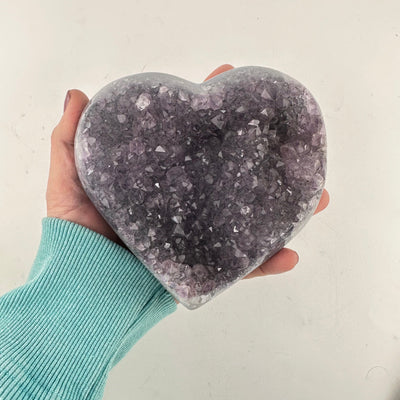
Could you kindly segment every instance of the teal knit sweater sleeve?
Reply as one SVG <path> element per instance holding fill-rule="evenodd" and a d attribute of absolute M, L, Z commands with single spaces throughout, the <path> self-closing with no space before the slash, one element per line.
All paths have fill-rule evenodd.
<path fill-rule="evenodd" d="M 102 398 L 107 377 L 110 370 L 148 330 L 177 309 L 174 299 L 137 258 L 127 250 L 103 236 L 80 225 L 56 218 L 43 218 L 40 245 L 27 282 L 0 297 L 0 400 L 89 400 Z"/>

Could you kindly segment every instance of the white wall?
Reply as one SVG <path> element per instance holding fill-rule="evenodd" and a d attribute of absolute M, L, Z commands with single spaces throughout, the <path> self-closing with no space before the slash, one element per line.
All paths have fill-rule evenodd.
<path fill-rule="evenodd" d="M 336 0 L 185 1 L 139 0 L 90 1 L 18 0 L 0 2 L 0 130 L 1 134 L 0 157 L 0 257 L 0 295 L 25 282 L 37 249 L 41 228 L 40 222 L 45 213 L 45 191 L 47 180 L 51 131 L 61 115 L 65 92 L 71 88 L 80 88 L 91 98 L 104 84 L 125 75 L 146 71 L 168 72 L 200 83 L 219 64 L 269 66 L 287 73 L 305 84 L 317 98 L 325 115 L 328 138 L 328 187 L 332 202 L 327 210 L 314 218 L 289 245 L 300 253 L 300 263 L 288 274 L 241 282 L 198 310 L 189 311 L 182 307 L 151 330 L 112 372 L 106 388 L 105 399 L 170 399 L 335 400 L 339 399 L 400 400 L 400 257 L 398 251 L 400 212 L 399 166 L 400 152 L 400 1 Z"/>

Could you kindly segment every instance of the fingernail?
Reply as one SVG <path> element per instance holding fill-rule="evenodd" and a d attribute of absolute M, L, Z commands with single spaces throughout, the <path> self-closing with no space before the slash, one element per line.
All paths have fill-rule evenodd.
<path fill-rule="evenodd" d="M 70 91 L 68 90 L 65 98 L 64 105 L 64 113 L 66 109 L 71 97 Z"/>

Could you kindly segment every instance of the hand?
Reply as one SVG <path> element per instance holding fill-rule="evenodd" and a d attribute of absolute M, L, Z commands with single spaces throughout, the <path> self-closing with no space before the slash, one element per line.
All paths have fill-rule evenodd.
<path fill-rule="evenodd" d="M 46 196 L 47 206 L 47 217 L 54 217 L 70 221 L 84 226 L 105 236 L 111 240 L 126 248 L 124 244 L 98 212 L 87 196 L 80 182 L 75 165 L 74 154 L 74 141 L 76 129 L 82 112 L 89 100 L 87 96 L 82 92 L 78 90 L 69 90 L 66 97 L 64 107 L 65 109 L 62 117 L 58 124 L 54 129 L 51 138 L 50 169 Z"/>
<path fill-rule="evenodd" d="M 82 225 L 105 236 L 120 245 L 126 248 L 124 244 L 98 212 L 87 196 L 79 180 L 75 165 L 74 154 L 74 141 L 76 129 L 82 112 L 89 100 L 83 92 L 74 89 L 68 91 L 65 102 L 63 116 L 52 132 L 51 142 L 50 168 L 46 195 L 47 209 L 47 216 L 67 220 Z M 250 273 L 244 279 L 281 273 L 291 270 L 297 263 L 299 258 L 295 251 L 284 248 L 266 262 Z M 329 202 L 329 193 L 325 189 L 315 213 L 319 212 L 326 208 Z M 231 65 L 222 65 L 209 75 L 206 80 L 233 68 Z"/>

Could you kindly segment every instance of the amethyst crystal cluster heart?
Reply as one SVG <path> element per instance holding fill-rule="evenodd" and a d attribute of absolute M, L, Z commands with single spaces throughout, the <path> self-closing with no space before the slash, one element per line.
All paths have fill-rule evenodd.
<path fill-rule="evenodd" d="M 228 71 L 201 84 L 196 84 L 174 76 L 158 73 L 144 73 L 125 77 L 108 84 L 90 100 L 80 119 L 75 141 L 75 155 L 78 174 L 88 196 L 105 219 L 126 245 L 145 265 L 171 294 L 189 309 L 197 308 L 245 276 L 283 247 L 304 225 L 315 210 L 323 189 L 326 171 L 326 144 L 324 124 L 318 104 L 308 90 L 293 78 L 274 70 L 261 67 L 243 67 Z"/>

